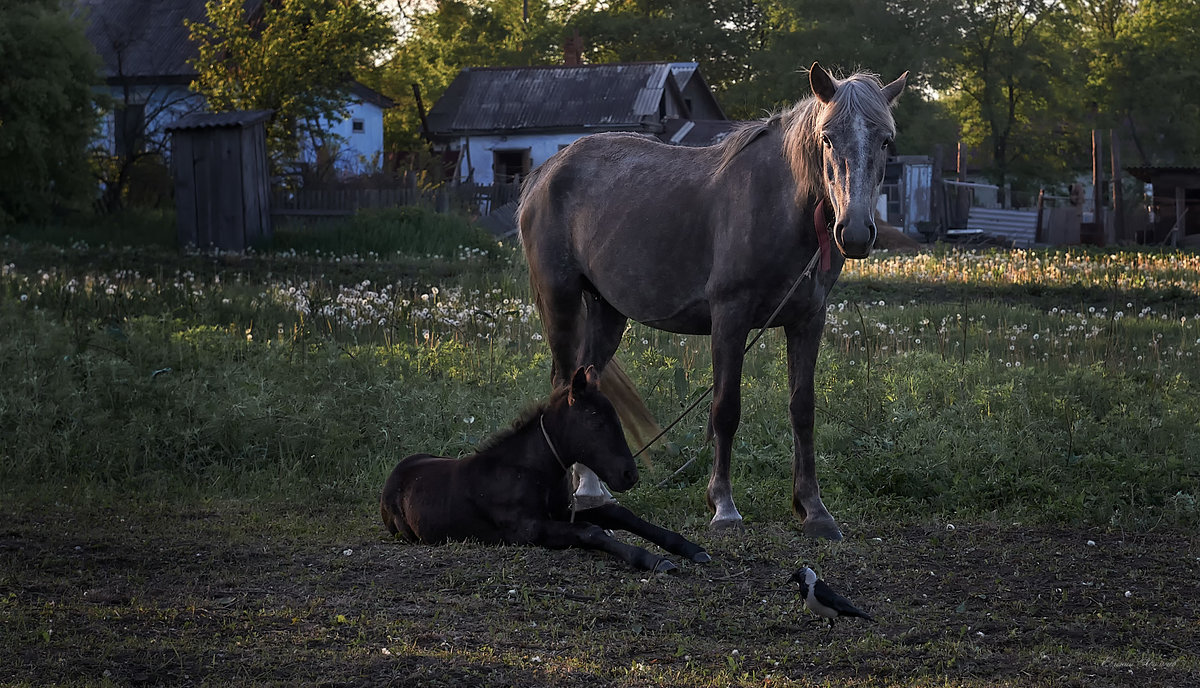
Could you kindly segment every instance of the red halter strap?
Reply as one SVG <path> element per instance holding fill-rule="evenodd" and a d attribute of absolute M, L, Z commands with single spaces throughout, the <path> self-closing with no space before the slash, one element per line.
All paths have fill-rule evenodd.
<path fill-rule="evenodd" d="M 831 250 L 828 226 L 825 216 L 825 208 L 826 202 L 824 198 L 816 206 L 814 215 L 815 229 L 817 236 L 821 253 L 821 271 L 829 271 L 831 268 Z"/>

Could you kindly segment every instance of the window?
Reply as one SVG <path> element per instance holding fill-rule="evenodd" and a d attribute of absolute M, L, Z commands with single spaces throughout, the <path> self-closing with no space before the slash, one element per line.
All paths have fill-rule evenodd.
<path fill-rule="evenodd" d="M 528 147 L 523 149 L 493 150 L 493 170 L 495 183 L 510 183 L 518 181 L 523 178 L 529 173 L 531 165 L 531 151 Z"/>
<path fill-rule="evenodd" d="M 365 133 L 365 123 L 363 119 L 356 118 L 352 120 L 352 133 Z"/>
<path fill-rule="evenodd" d="M 145 125 L 145 105 L 140 103 L 130 103 L 118 107 L 114 111 L 114 135 L 115 153 L 119 156 L 129 159 L 142 152 L 144 143 Z"/>

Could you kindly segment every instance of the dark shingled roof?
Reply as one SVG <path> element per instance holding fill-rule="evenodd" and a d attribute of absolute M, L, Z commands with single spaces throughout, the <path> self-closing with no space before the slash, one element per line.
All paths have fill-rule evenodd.
<path fill-rule="evenodd" d="M 593 128 L 597 131 L 625 130 L 654 131 L 660 128 L 659 106 L 672 74 L 672 62 L 504 68 L 464 68 L 429 112 L 427 118 L 430 136 L 441 137 L 510 131 L 547 131 L 563 129 Z M 684 68 L 687 78 L 692 75 Z"/>
<path fill-rule="evenodd" d="M 76 0 L 86 16 L 88 38 L 102 58 L 105 77 L 111 80 L 122 78 L 134 81 L 152 81 L 156 83 L 189 83 L 197 73 L 186 62 L 197 53 L 183 20 L 201 21 L 206 18 L 205 0 Z"/>

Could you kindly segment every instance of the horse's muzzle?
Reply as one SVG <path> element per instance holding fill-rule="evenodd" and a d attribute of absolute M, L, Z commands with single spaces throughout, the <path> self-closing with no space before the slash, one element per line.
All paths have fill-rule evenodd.
<path fill-rule="evenodd" d="M 877 236 L 877 228 L 874 222 L 869 221 L 861 223 L 838 223 L 834 231 L 834 239 L 839 249 L 847 259 L 860 259 L 868 257 L 875 243 Z"/>

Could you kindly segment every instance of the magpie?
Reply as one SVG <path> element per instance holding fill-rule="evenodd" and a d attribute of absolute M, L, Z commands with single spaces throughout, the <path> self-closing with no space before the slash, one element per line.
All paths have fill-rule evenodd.
<path fill-rule="evenodd" d="M 811 568 L 806 567 L 794 573 L 788 581 L 799 584 L 805 607 L 811 612 L 828 620 L 831 628 L 836 617 L 843 616 L 858 617 L 871 621 L 875 621 L 871 616 L 858 609 L 848 600 L 840 595 L 819 579 L 816 574 Z"/>

